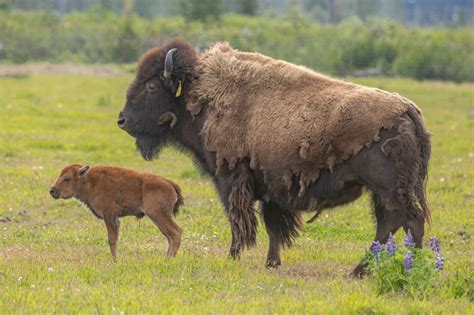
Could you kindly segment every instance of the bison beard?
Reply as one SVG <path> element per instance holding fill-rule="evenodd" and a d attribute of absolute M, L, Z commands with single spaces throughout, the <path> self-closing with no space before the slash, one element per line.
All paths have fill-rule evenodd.
<path fill-rule="evenodd" d="M 160 149 L 167 142 L 161 138 L 155 136 L 145 135 L 136 135 L 136 146 L 145 160 L 149 161 L 153 160 L 153 158 L 158 156 Z"/>

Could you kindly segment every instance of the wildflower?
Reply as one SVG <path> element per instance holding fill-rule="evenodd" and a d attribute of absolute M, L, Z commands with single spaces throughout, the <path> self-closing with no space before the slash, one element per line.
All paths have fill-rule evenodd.
<path fill-rule="evenodd" d="M 391 256 L 395 255 L 396 251 L 396 245 L 395 240 L 392 234 L 390 233 L 389 237 L 386 244 L 387 248 L 388 255 Z"/>
<path fill-rule="evenodd" d="M 414 240 L 410 230 L 408 230 L 407 236 L 404 242 L 405 247 L 414 247 L 415 243 L 414 245 Z"/>
<path fill-rule="evenodd" d="M 371 250 L 372 254 L 377 257 L 380 253 L 382 249 L 381 245 L 379 241 L 375 241 L 372 243 Z"/>
<path fill-rule="evenodd" d="M 435 268 L 440 271 L 444 269 L 444 258 L 441 252 L 439 251 L 438 250 L 438 255 L 437 253 Z"/>
<path fill-rule="evenodd" d="M 404 265 L 404 269 L 406 272 L 410 272 L 413 266 L 413 256 L 412 251 L 409 250 L 407 254 L 404 258 L 403 263 Z"/>
<path fill-rule="evenodd" d="M 429 241 L 429 245 L 433 252 L 440 252 L 440 246 L 439 241 L 436 236 L 432 236 Z"/>

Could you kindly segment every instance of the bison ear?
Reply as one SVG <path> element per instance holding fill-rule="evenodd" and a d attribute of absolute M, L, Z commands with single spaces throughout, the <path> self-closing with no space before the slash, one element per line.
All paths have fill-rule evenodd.
<path fill-rule="evenodd" d="M 80 177 L 84 175 L 90 168 L 90 166 L 88 165 L 87 165 L 83 166 L 83 167 L 79 169 L 78 173 Z"/>
<path fill-rule="evenodd" d="M 167 53 L 165 58 L 164 69 L 163 78 L 164 76 L 164 83 L 165 85 L 170 91 L 172 93 L 177 97 L 181 96 L 183 79 L 179 79 L 172 76 L 174 68 L 173 55 L 177 50 L 177 48 L 171 48 Z"/>
<path fill-rule="evenodd" d="M 169 128 L 171 129 L 175 126 L 177 122 L 177 118 L 175 114 L 171 112 L 166 112 L 159 118 L 158 125 L 169 124 Z"/>

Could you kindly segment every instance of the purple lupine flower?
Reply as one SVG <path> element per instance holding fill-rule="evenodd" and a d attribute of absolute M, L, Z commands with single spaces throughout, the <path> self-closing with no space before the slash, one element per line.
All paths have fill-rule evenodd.
<path fill-rule="evenodd" d="M 410 272 L 413 266 L 413 256 L 412 251 L 409 250 L 406 256 L 405 256 L 403 261 L 404 267 L 405 272 Z"/>
<path fill-rule="evenodd" d="M 436 257 L 436 261 L 435 268 L 440 271 L 444 269 L 444 258 L 441 252 L 442 251 L 438 251 L 438 253 Z"/>
<path fill-rule="evenodd" d="M 405 247 L 409 248 L 410 247 L 414 247 L 415 245 L 413 237 L 410 230 L 409 229 L 406 237 L 406 238 L 404 242 Z"/>
<path fill-rule="evenodd" d="M 432 236 L 429 241 L 429 245 L 433 252 L 440 252 L 440 245 L 439 241 L 436 236 Z"/>
<path fill-rule="evenodd" d="M 374 241 L 371 246 L 371 251 L 374 256 L 378 257 L 378 256 L 380 253 L 382 249 L 380 242 L 377 240 L 378 241 Z"/>
<path fill-rule="evenodd" d="M 390 233 L 389 237 L 386 244 L 387 248 L 388 255 L 391 256 L 395 255 L 396 251 L 396 243 L 394 238 L 392 234 Z"/>

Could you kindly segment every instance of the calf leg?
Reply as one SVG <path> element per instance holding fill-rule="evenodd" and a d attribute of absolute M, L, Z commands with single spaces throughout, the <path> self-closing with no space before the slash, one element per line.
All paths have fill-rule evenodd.
<path fill-rule="evenodd" d="M 154 209 L 154 211 L 146 211 L 146 214 L 159 229 L 162 233 L 168 240 L 168 248 L 166 256 L 169 257 L 175 257 L 180 245 L 181 240 L 182 230 L 173 220 L 171 212 L 166 210 Z"/>
<path fill-rule="evenodd" d="M 107 217 L 107 215 L 104 219 L 107 228 L 108 236 L 108 240 L 111 253 L 115 261 L 117 260 L 117 245 L 119 234 L 120 222 L 118 218 L 116 217 Z"/>
<path fill-rule="evenodd" d="M 388 238 L 390 234 L 395 234 L 402 225 L 405 219 L 405 215 L 402 211 L 398 210 L 387 210 L 382 203 L 380 197 L 374 193 L 372 198 L 374 211 L 376 219 L 377 225 L 375 241 L 378 241 L 382 244 L 386 243 Z M 363 259 L 359 264 L 351 273 L 352 276 L 361 277 L 367 273 L 367 264 Z"/>
<path fill-rule="evenodd" d="M 281 265 L 280 252 L 282 246 L 291 246 L 294 239 L 299 233 L 297 232 L 303 228 L 301 217 L 298 212 L 291 212 L 282 208 L 274 202 L 261 202 L 261 213 L 269 239 L 269 248 L 265 265 L 268 268 L 275 268 Z"/>

